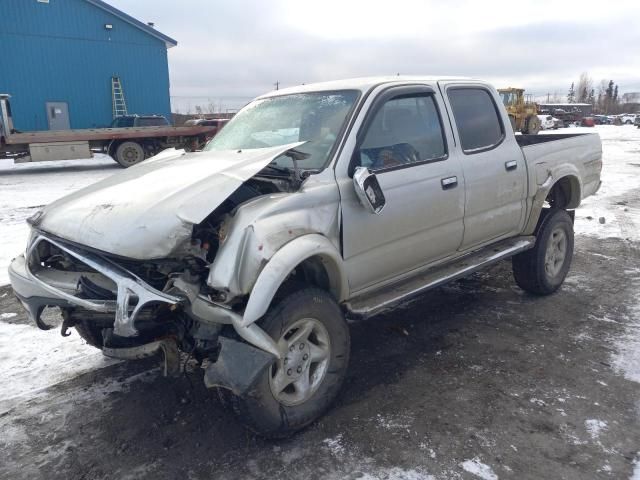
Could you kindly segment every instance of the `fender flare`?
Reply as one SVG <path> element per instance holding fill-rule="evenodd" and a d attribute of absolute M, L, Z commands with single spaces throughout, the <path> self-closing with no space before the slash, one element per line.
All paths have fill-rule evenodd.
<path fill-rule="evenodd" d="M 341 256 L 333 244 L 325 237 L 319 234 L 307 234 L 290 241 L 274 254 L 259 275 L 251 291 L 247 305 L 244 312 L 240 326 L 245 327 L 255 322 L 266 313 L 279 287 L 291 272 L 303 261 L 312 257 L 319 257 L 328 271 L 332 292 L 340 302 L 348 297 L 348 281 Z"/>
<path fill-rule="evenodd" d="M 580 204 L 582 187 L 579 176 L 569 169 L 568 171 L 563 171 L 558 175 L 552 175 L 550 171 L 546 180 L 539 186 L 532 201 L 531 212 L 522 234 L 525 235 L 532 235 L 535 231 L 547 196 L 554 186 L 563 179 L 567 179 L 571 182 L 575 183 L 575 187 L 574 198 L 569 199 L 569 208 L 576 208 Z"/>

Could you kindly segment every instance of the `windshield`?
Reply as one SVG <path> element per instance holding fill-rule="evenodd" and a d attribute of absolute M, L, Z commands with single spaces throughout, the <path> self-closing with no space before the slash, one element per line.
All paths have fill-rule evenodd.
<path fill-rule="evenodd" d="M 513 92 L 500 92 L 500 95 L 502 99 L 503 104 L 506 106 L 512 105 L 517 103 L 517 94 Z"/>
<path fill-rule="evenodd" d="M 326 164 L 344 124 L 358 97 L 359 91 L 342 91 L 320 92 L 285 95 L 256 100 L 240 111 L 206 146 L 203 150 L 229 150 L 252 149 L 284 145 L 291 143 L 305 141 L 306 143 L 296 148 L 305 158 L 299 162 L 302 169 L 322 169 Z M 283 166 L 291 167 L 291 159 L 283 155 L 274 162 Z"/>

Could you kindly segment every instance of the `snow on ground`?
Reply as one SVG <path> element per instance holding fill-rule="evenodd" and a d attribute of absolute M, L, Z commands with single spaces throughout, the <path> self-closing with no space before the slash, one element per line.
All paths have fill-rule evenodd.
<path fill-rule="evenodd" d="M 625 205 L 623 201 L 617 200 L 618 197 L 634 189 L 640 188 L 640 129 L 630 126 L 614 126 L 605 125 L 592 128 L 585 127 L 557 130 L 549 133 L 599 133 L 603 144 L 603 169 L 601 177 L 603 183 L 596 195 L 586 198 L 576 212 L 576 218 L 575 227 L 576 235 L 588 235 L 602 238 L 617 237 L 636 241 L 640 240 L 640 209 Z M 600 217 L 604 217 L 604 225 L 599 222 Z"/>
<path fill-rule="evenodd" d="M 481 462 L 478 457 L 476 457 L 470 460 L 467 460 L 461 463 L 461 467 L 466 471 L 470 473 L 476 477 L 485 480 L 498 480 L 498 476 L 494 472 L 491 467 Z"/>
<path fill-rule="evenodd" d="M 87 345 L 72 328 L 71 337 L 63 338 L 58 328 L 47 331 L 37 331 L 34 326 L 8 323 L 18 314 L 8 311 L 0 316 L 0 395 L 0 415 L 19 402 L 51 386 L 90 371 L 113 364 L 114 360 L 108 360 L 96 349 Z M 20 164 L 13 164 L 12 160 L 0 159 L 0 285 L 9 283 L 7 269 L 11 259 L 24 250 L 28 234 L 28 227 L 25 220 L 43 206 L 57 199 L 119 171 L 120 167 L 107 155 L 96 155 L 94 159 Z"/>
<path fill-rule="evenodd" d="M 585 427 L 590 436 L 595 440 L 600 436 L 601 432 L 607 429 L 607 423 L 603 421 L 596 419 L 589 419 L 585 421 Z"/>
<path fill-rule="evenodd" d="M 14 324 L 0 322 L 0 386 L 0 416 L 14 405 L 31 397 L 37 392 L 59 383 L 87 372 L 108 366 L 117 362 L 103 356 L 99 350 L 86 344 L 79 336 L 74 329 L 70 329 L 71 337 L 62 337 L 58 328 L 41 332 L 30 325 Z M 14 348 L 17 344 L 21 348 Z"/>
<path fill-rule="evenodd" d="M 11 259 L 24 251 L 28 235 L 28 228 L 25 220 L 45 205 L 65 195 L 73 192 L 121 170 L 119 166 L 107 155 L 97 154 L 94 159 L 14 164 L 12 160 L 0 159 L 0 285 L 9 284 L 7 269 Z"/>

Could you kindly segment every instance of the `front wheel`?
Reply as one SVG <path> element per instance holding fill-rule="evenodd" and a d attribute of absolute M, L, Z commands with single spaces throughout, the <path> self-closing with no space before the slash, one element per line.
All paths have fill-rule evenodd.
<path fill-rule="evenodd" d="M 335 399 L 345 378 L 349 359 L 350 341 L 349 331 L 340 307 L 328 293 L 316 288 L 304 288 L 287 297 L 269 311 L 262 324 L 266 332 L 275 339 L 284 356 L 267 369 L 251 391 L 240 397 L 234 395 L 230 398 L 233 409 L 241 421 L 257 434 L 269 438 L 281 438 L 305 427 L 322 415 Z"/>
<path fill-rule="evenodd" d="M 574 242 L 573 222 L 568 213 L 561 209 L 553 208 L 547 211 L 543 211 L 544 216 L 541 221 L 536 234 L 536 244 L 533 248 L 517 255 L 512 258 L 513 273 L 517 284 L 525 291 L 539 295 L 547 295 L 553 293 L 560 287 L 569 271 L 573 254 Z"/>

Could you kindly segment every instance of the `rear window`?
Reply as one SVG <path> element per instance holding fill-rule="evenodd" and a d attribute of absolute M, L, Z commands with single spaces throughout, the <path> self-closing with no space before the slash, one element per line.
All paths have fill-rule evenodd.
<path fill-rule="evenodd" d="M 457 127 L 463 151 L 469 153 L 489 149 L 500 143 L 504 136 L 504 130 L 495 104 L 489 92 L 480 88 L 458 88 L 448 90 L 448 95 Z"/>
<path fill-rule="evenodd" d="M 112 121 L 112 125 L 111 126 L 115 128 L 120 128 L 133 127 L 134 118 L 132 117 L 117 117 Z"/>
<path fill-rule="evenodd" d="M 137 125 L 141 127 L 160 126 L 166 126 L 168 123 L 166 119 L 162 117 L 139 117 L 137 123 Z"/>

